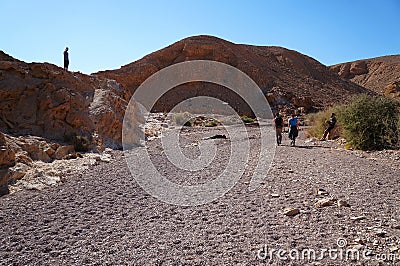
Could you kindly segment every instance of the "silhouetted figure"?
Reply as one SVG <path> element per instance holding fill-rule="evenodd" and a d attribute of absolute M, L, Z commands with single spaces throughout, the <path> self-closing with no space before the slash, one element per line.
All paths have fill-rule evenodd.
<path fill-rule="evenodd" d="M 68 47 L 66 47 L 63 54 L 64 54 L 64 70 L 68 71 L 69 62 L 69 58 L 68 51 L 69 50 Z"/>
<path fill-rule="evenodd" d="M 324 134 L 322 138 L 319 140 L 324 141 L 325 141 L 327 137 L 334 128 L 336 124 L 337 121 L 335 113 L 332 113 L 330 118 L 327 122 L 326 120 L 326 124 L 328 124 L 328 126 L 324 132 Z"/>
<path fill-rule="evenodd" d="M 283 120 L 278 111 L 278 113 L 277 112 L 276 117 L 274 119 L 274 123 L 276 131 L 276 136 L 277 144 L 280 145 L 282 140 L 283 121 Z"/>

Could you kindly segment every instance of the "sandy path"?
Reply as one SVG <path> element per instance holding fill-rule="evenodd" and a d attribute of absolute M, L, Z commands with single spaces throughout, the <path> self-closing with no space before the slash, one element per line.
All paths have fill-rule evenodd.
<path fill-rule="evenodd" d="M 306 143 L 300 139 L 296 148 L 287 146 L 288 140 L 284 136 L 284 146 L 278 147 L 273 166 L 262 187 L 252 192 L 247 189 L 253 158 L 249 161 L 250 168 L 230 192 L 212 203 L 196 207 L 179 207 L 163 203 L 145 193 L 137 184 L 127 169 L 122 152 L 114 151 L 111 163 L 103 162 L 82 173 L 72 176 L 61 185 L 42 191 L 22 191 L 0 198 L 0 265 L 223 265 L 256 265 L 260 264 L 289 265 L 307 265 L 307 261 L 282 261 L 277 258 L 263 260 L 257 257 L 258 251 L 267 245 L 269 249 L 300 250 L 308 249 L 337 248 L 337 238 L 344 238 L 350 246 L 357 237 L 364 243 L 362 249 L 369 247 L 376 255 L 392 247 L 391 253 L 399 254 L 395 247 L 400 248 L 400 169 L 397 164 L 389 164 L 385 160 L 368 158 L 339 148 L 332 142 Z M 229 140 L 216 140 L 219 156 L 208 172 L 196 173 L 197 182 L 202 182 L 219 172 L 229 150 Z M 332 206 L 320 208 L 314 207 L 315 191 L 321 187 L 337 198 L 347 200 L 351 208 Z M 165 174 L 177 182 L 187 182 L 178 170 L 170 166 L 163 156 L 157 155 L 158 141 L 151 141 L 149 149 L 154 152 L 153 161 L 162 166 Z M 194 132 L 189 129 L 182 135 L 188 143 L 213 134 L 223 132 L 216 129 L 204 129 Z M 301 213 L 294 217 L 287 217 L 280 213 L 284 207 L 300 208 Z M 250 137 L 253 150 L 252 157 L 256 154 L 258 139 L 257 130 L 250 128 Z M 330 260 L 327 255 L 319 264 L 348 265 L 350 261 L 340 260 Z M 350 217 L 365 216 L 364 220 L 354 221 Z M 378 264 L 377 260 L 371 260 L 370 265 Z M 196 149 L 187 153 L 196 154 Z M 351 262 L 357 265 L 363 262 Z"/>

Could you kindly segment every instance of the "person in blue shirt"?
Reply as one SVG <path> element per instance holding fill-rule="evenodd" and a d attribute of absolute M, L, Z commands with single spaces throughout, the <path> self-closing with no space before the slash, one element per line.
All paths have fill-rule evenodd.
<path fill-rule="evenodd" d="M 292 114 L 291 118 L 288 120 L 289 132 L 289 139 L 291 139 L 291 143 L 290 144 L 291 146 L 295 146 L 295 139 L 297 138 L 298 134 L 298 118 L 294 115 L 296 114 Z"/>

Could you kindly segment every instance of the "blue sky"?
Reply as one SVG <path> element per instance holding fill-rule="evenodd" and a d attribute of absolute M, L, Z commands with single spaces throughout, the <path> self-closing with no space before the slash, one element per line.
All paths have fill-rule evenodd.
<path fill-rule="evenodd" d="M 237 43 L 280 46 L 295 50 L 312 57 L 326 65 L 392 54 L 400 54 L 400 0 L 340 0 L 336 1 L 324 0 L 228 1 L 224 0 L 180 1 L 171 0 L 165 1 L 102 1 L 82 0 L 78 1 L 36 0 L 0 0 L 1 21 L 0 49 L 18 59 L 29 62 L 48 62 L 62 66 L 62 52 L 67 45 L 70 49 L 70 70 L 90 73 L 107 69 L 115 69 L 186 37 L 203 34 L 216 36 Z"/>

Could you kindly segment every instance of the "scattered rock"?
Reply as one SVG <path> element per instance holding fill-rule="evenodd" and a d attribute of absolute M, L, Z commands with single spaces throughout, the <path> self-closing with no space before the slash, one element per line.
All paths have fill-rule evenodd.
<path fill-rule="evenodd" d="M 340 198 L 337 202 L 338 207 L 350 207 L 350 206 L 347 201 L 341 199 Z"/>
<path fill-rule="evenodd" d="M 387 232 L 380 228 L 375 228 L 374 231 L 375 235 L 379 237 L 386 237 L 384 236 L 388 233 Z"/>
<path fill-rule="evenodd" d="M 364 216 L 353 216 L 355 217 L 351 217 L 349 218 L 353 221 L 358 221 L 366 219 L 366 217 Z"/>
<path fill-rule="evenodd" d="M 218 134 L 214 135 L 208 138 L 211 139 L 227 139 L 226 135 L 221 134 Z"/>
<path fill-rule="evenodd" d="M 52 160 L 48 154 L 42 149 L 38 149 L 38 151 L 36 155 L 36 159 L 44 162 L 51 162 Z"/>
<path fill-rule="evenodd" d="M 400 223 L 398 224 L 393 224 L 392 227 L 394 229 L 400 229 Z"/>
<path fill-rule="evenodd" d="M 74 153 L 71 153 L 67 155 L 62 158 L 64 160 L 77 159 L 78 157 L 78 153 L 72 152 Z"/>
<path fill-rule="evenodd" d="M 324 189 L 320 189 L 322 188 L 318 189 L 317 189 L 315 193 L 316 196 L 327 196 L 330 194 Z"/>
<path fill-rule="evenodd" d="M 0 146 L 0 167 L 9 167 L 15 165 L 15 153 L 13 150 L 6 146 Z"/>
<path fill-rule="evenodd" d="M 285 208 L 282 213 L 287 216 L 288 216 L 292 217 L 297 215 L 300 214 L 300 210 L 296 208 Z"/>
<path fill-rule="evenodd" d="M 10 178 L 10 179 L 15 180 L 21 179 L 21 178 L 25 176 L 25 174 L 29 171 L 30 167 L 22 163 L 18 163 L 13 167 L 9 168 Z"/>
<path fill-rule="evenodd" d="M 365 243 L 361 238 L 357 238 L 353 241 L 357 244 L 364 245 Z"/>
<path fill-rule="evenodd" d="M 27 152 L 23 151 L 24 152 L 17 153 L 16 158 L 16 162 L 20 162 L 26 165 L 31 166 L 33 162 L 33 161 L 27 154 Z"/>
<path fill-rule="evenodd" d="M 312 137 L 307 139 L 306 138 L 305 143 L 312 143 L 318 141 L 318 139 L 314 137 Z"/>
<path fill-rule="evenodd" d="M 0 169 L 0 196 L 9 193 L 8 185 L 9 183 L 13 183 L 17 180 L 22 178 L 26 173 L 28 171 L 29 167 L 24 164 L 20 163 L 18 163 L 14 166 L 9 168 L 4 169 Z"/>
<path fill-rule="evenodd" d="M 55 155 L 55 150 L 50 147 L 48 147 L 44 149 L 44 151 L 49 157 L 53 157 L 54 153 Z"/>
<path fill-rule="evenodd" d="M 107 163 L 111 161 L 111 155 L 109 154 L 105 154 L 101 155 L 97 155 L 95 156 L 95 160 L 98 161 L 107 162 Z"/>
<path fill-rule="evenodd" d="M 54 157 L 57 159 L 61 159 L 69 154 L 74 152 L 74 146 L 70 145 L 66 146 L 62 146 L 58 147 L 56 151 L 55 152 Z"/>
<path fill-rule="evenodd" d="M 332 206 L 336 201 L 335 199 L 331 198 L 326 198 L 318 200 L 315 204 L 316 207 L 323 207 Z"/>
<path fill-rule="evenodd" d="M 364 247 L 364 245 L 360 244 L 355 244 L 357 245 L 353 245 L 352 248 L 352 249 L 359 250 L 363 249 Z"/>

